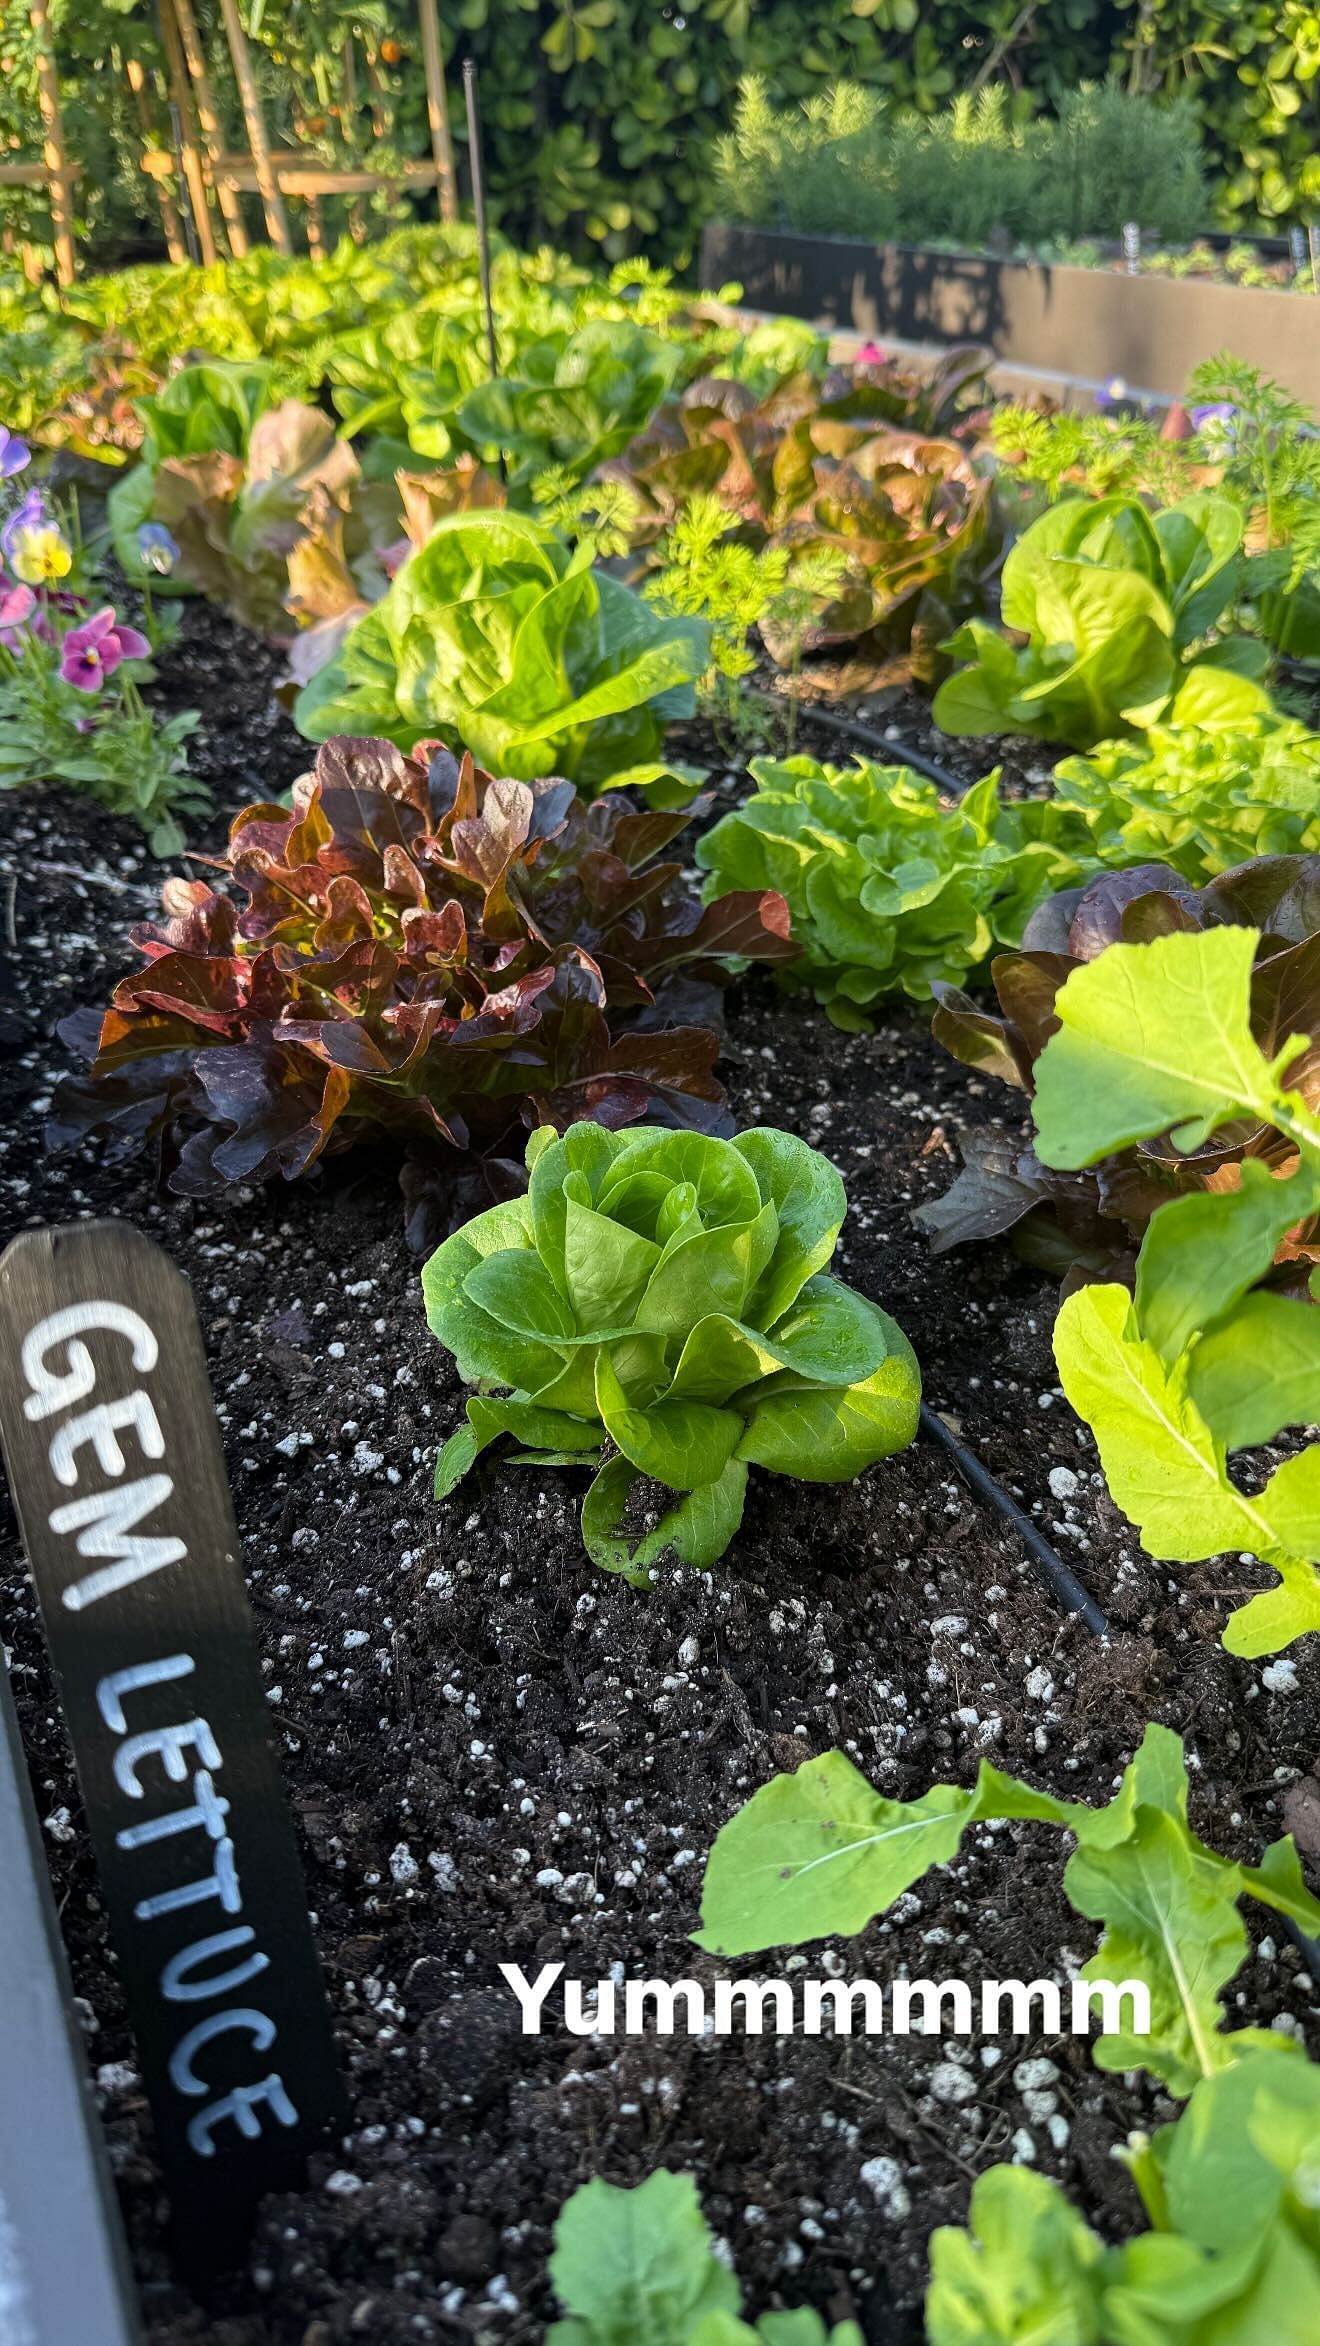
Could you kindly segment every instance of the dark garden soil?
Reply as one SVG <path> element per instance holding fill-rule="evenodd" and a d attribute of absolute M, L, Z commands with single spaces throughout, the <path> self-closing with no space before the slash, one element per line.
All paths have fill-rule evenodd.
<path fill-rule="evenodd" d="M 426 1330 L 391 1160 L 348 1160 L 312 1184 L 248 1194 L 222 1209 L 158 1197 L 142 1167 L 43 1157 L 39 1130 L 61 1056 L 53 1025 L 130 965 L 122 932 L 151 907 L 160 878 L 137 839 L 64 792 L 27 793 L 0 814 L 0 940 L 10 926 L 0 1020 L 3 1232 L 88 1214 L 128 1216 L 163 1243 L 190 1276 L 201 1312 L 279 1740 L 353 2105 L 353 2135 L 318 2163 L 306 2194 L 267 2205 L 249 2267 L 199 2307 L 170 2280 L 152 2140 L 29 1586 L 8 1516 L 0 1562 L 0 1613 L 153 2346 L 315 2346 L 540 2339 L 552 2310 L 544 2263 L 557 2207 L 591 2173 L 630 2184 L 660 2165 L 693 2172 L 756 2310 L 802 2302 L 859 2320 L 870 2346 L 915 2342 L 930 2227 L 963 2218 L 975 2173 L 1014 2155 L 1058 2176 L 1106 2232 L 1135 2225 L 1138 2205 L 1111 2148 L 1164 2110 L 1154 2091 L 1099 2075 L 1080 2040 L 573 2038 L 551 2012 L 545 2035 L 525 2038 L 497 1964 L 563 1961 L 570 1977 L 714 1975 L 690 1945 L 705 1854 L 719 1825 L 770 1774 L 840 1745 L 891 1795 L 971 1778 L 982 1752 L 1062 1794 L 1104 1800 L 1149 1718 L 1180 1729 L 1192 1754 L 1195 1827 L 1219 1849 L 1253 1858 L 1281 1829 L 1285 1790 L 1320 1752 L 1314 1649 L 1271 1671 L 1226 1657 L 1217 1630 L 1257 1568 L 1234 1561 L 1189 1572 L 1183 1592 L 1147 1560 L 1104 1494 L 1092 1445 L 1061 1398 L 1050 1352 L 1053 1288 L 996 1248 L 931 1259 L 908 1214 L 952 1178 L 957 1128 L 1017 1111 L 933 1048 L 920 1010 L 896 1007 L 872 1036 L 839 1035 L 809 1004 L 752 981 L 732 1000 L 726 1077 L 740 1122 L 782 1122 L 835 1158 L 852 1199 L 840 1269 L 901 1319 L 923 1362 L 927 1391 L 1056 1541 L 1114 1623 L 1101 1642 L 1052 1607 L 1014 1537 L 969 1494 L 929 1439 L 845 1489 L 754 1479 L 743 1533 L 714 1573 L 666 1569 L 648 1597 L 591 1568 L 575 1529 L 583 1476 L 484 1463 L 445 1506 L 430 1498 L 433 1450 L 460 1411 L 458 1380 Z M 1059 1889 L 1065 1848 L 1042 1827 L 986 1829 L 853 1946 L 810 1953 L 807 1969 L 958 1977 L 1066 1975 L 1094 1941 Z M 268 705 L 274 659 L 214 616 L 190 612 L 161 697 L 198 702 L 218 813 L 288 786 L 306 752 Z M 1320 2016 L 1316 1990 L 1289 1944 L 1264 1938 L 1241 1976 L 1236 2019 L 1300 2028 Z"/>

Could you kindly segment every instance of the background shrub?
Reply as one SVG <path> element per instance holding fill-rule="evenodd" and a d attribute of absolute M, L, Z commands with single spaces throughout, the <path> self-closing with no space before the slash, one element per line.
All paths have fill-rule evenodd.
<path fill-rule="evenodd" d="M 577 249 L 682 260 L 712 207 L 711 151 L 729 125 L 740 78 L 758 73 L 774 106 L 797 106 L 846 81 L 898 111 L 935 118 L 960 94 L 1002 87 L 1015 125 L 1055 119 L 1080 87 L 1114 77 L 1132 94 L 1165 103 L 1184 93 L 1201 123 L 1215 218 L 1245 227 L 1306 219 L 1320 196 L 1320 23 L 1309 0 L 1098 0 L 1043 0 L 1027 11 L 1011 0 L 703 0 L 537 0 L 455 0 L 441 11 L 459 178 L 466 183 L 460 60 L 470 55 L 480 64 L 491 202 L 506 234 L 523 246 L 548 237 Z M 380 163 L 429 151 L 415 0 L 376 0 L 359 12 L 281 0 L 246 7 L 272 132 L 328 163 Z M 84 165 L 77 204 L 101 262 L 161 249 L 151 187 L 136 166 L 142 137 L 123 68 L 130 56 L 158 70 L 154 11 L 119 0 L 49 0 L 72 145 Z M 10 7 L 0 37 L 0 146 L 39 152 L 32 39 L 26 9 Z M 244 143 L 216 0 L 195 0 L 229 146 Z M 41 199 L 12 189 L 0 195 L 0 229 L 43 244 L 49 229 Z M 383 193 L 360 206 L 398 219 L 411 210 Z M 347 207 L 323 205 L 326 234 L 343 230 Z M 167 145 L 170 130 L 157 84 L 156 140 Z M 1118 227 L 1103 185 L 1095 193 L 1107 231 Z"/>

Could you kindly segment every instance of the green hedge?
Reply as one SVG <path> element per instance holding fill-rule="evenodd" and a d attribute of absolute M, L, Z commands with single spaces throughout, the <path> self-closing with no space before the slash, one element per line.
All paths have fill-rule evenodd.
<path fill-rule="evenodd" d="M 807 102 L 775 109 L 759 76 L 748 76 L 741 89 L 733 129 L 716 143 L 714 177 L 715 208 L 721 219 L 819 234 L 848 234 L 885 241 L 959 244 L 974 250 L 994 238 L 1038 249 L 1080 238 L 1115 238 L 1127 220 L 1163 242 L 1187 243 L 1204 224 L 1212 204 L 1201 166 L 1198 122 L 1188 97 L 1163 104 L 1106 87 L 1079 89 L 1065 98 L 1058 115 L 1021 120 L 1002 84 L 961 96 L 933 117 L 897 112 L 877 93 L 847 82 Z"/>
<path fill-rule="evenodd" d="M 506 232 L 525 245 L 541 239 L 683 260 L 713 202 L 712 150 L 731 123 L 739 79 L 756 72 L 776 105 L 818 96 L 840 79 L 879 93 L 891 104 L 934 115 L 960 92 L 1003 83 L 1018 117 L 1055 113 L 1080 85 L 1113 78 L 1135 93 L 1191 99 L 1200 121 L 1216 217 L 1246 228 L 1320 216 L 1320 11 L 1305 0 L 1038 0 L 1034 9 L 1009 0 L 656 0 L 440 0 L 456 145 L 464 146 L 458 61 L 470 54 L 480 63 L 493 201 Z M 273 133 L 310 142 L 326 159 L 428 151 L 415 0 L 367 0 L 353 10 L 301 0 L 242 0 L 257 44 Z M 127 0 L 53 0 L 74 147 L 93 166 L 80 188 L 104 257 L 140 224 L 158 234 L 149 194 L 133 166 L 134 123 L 120 64 L 126 50 L 152 62 L 154 13 Z M 0 36 L 0 139 L 37 151 L 25 7 Z M 195 0 L 233 145 L 242 129 L 212 0 Z M 0 226 L 31 223 L 30 201 L 0 199 Z M 345 45 L 354 51 L 346 97 Z"/>

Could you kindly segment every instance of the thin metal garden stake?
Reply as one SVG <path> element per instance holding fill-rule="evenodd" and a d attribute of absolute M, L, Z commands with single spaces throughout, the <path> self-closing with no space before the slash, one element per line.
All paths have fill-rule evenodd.
<path fill-rule="evenodd" d="M 499 371 L 492 295 L 488 221 L 485 202 L 484 171 L 477 65 L 469 58 L 464 64 L 463 74 L 474 212 L 479 251 L 480 284 L 485 312 L 491 379 L 497 379 Z"/>
<path fill-rule="evenodd" d="M 1040 1576 L 1061 1606 L 1077 1615 L 1091 1632 L 1102 1636 L 1108 1629 L 1107 1620 L 1094 1599 L 1020 1506 L 991 1475 L 973 1451 L 956 1436 L 940 1415 L 923 1402 L 920 1411 L 921 1428 L 943 1447 L 970 1488 L 996 1510 L 1020 1538 Z"/>

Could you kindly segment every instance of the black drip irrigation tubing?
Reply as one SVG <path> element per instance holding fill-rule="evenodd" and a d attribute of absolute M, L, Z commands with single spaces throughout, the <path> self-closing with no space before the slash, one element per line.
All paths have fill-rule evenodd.
<path fill-rule="evenodd" d="M 1040 1578 L 1063 1609 L 1077 1615 L 1089 1631 L 1101 1636 L 1108 1634 L 1108 1621 L 1095 1600 L 1026 1513 L 936 1411 L 923 1402 L 919 1413 L 923 1430 L 946 1450 L 963 1480 L 979 1498 L 990 1504 L 1020 1538 Z"/>
<path fill-rule="evenodd" d="M 841 715 L 814 702 L 798 701 L 796 705 L 799 715 L 858 745 L 883 762 L 905 764 L 955 798 L 963 796 L 970 785 L 900 739 L 889 739 L 859 720 Z M 781 714 L 785 704 L 773 696 L 760 695 L 766 706 Z"/>

